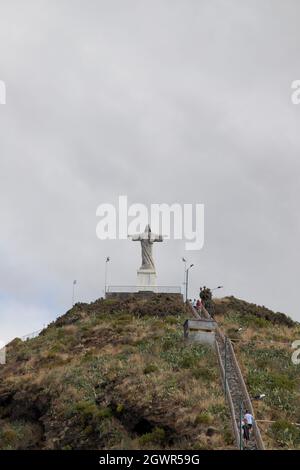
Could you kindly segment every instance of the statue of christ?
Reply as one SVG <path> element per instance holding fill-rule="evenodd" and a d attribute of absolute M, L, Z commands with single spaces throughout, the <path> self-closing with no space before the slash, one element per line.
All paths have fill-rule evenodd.
<path fill-rule="evenodd" d="M 147 270 L 149 269 L 155 271 L 155 267 L 153 258 L 152 253 L 152 247 L 154 242 L 163 242 L 163 236 L 154 234 L 151 231 L 150 225 L 147 225 L 144 232 L 140 234 L 130 236 L 132 241 L 141 241 L 142 264 L 140 270 Z"/>

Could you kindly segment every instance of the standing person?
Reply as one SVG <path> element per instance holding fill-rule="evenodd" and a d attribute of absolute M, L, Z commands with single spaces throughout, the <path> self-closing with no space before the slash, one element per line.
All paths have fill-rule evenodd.
<path fill-rule="evenodd" d="M 193 308 L 196 308 L 196 300 L 194 297 L 192 304 Z"/>
<path fill-rule="evenodd" d="M 253 415 L 248 411 L 250 410 L 246 410 L 245 413 L 244 417 L 244 421 L 247 423 L 249 430 L 249 432 L 251 432 L 253 425 L 253 419 L 254 421 Z"/>
<path fill-rule="evenodd" d="M 210 289 L 205 286 L 200 288 L 200 293 L 199 295 L 202 302 L 203 307 L 205 308 L 211 317 L 214 317 L 214 305 L 212 299 L 212 293 L 211 289 Z"/>
<path fill-rule="evenodd" d="M 196 303 L 196 307 L 197 311 L 200 311 L 201 309 L 201 301 L 199 298 Z"/>
<path fill-rule="evenodd" d="M 202 303 L 203 307 L 205 307 L 206 293 L 206 287 L 204 286 L 205 287 L 200 287 L 200 291 L 199 296 L 201 301 L 201 305 Z"/>
<path fill-rule="evenodd" d="M 248 442 L 250 439 L 250 429 L 247 421 L 244 417 L 242 424 L 243 436 L 244 446 L 247 447 Z"/>

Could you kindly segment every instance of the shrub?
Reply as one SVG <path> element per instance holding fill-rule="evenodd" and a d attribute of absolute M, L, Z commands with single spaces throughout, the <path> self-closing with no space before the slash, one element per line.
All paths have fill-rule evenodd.
<path fill-rule="evenodd" d="M 91 425 L 87 425 L 84 429 L 83 432 L 85 436 L 88 436 L 94 432 L 94 430 L 92 426 Z"/>
<path fill-rule="evenodd" d="M 295 326 L 296 324 L 293 320 L 284 314 L 279 312 L 274 312 L 264 306 L 259 306 L 255 304 L 246 302 L 232 296 L 224 298 L 222 302 L 214 302 L 216 315 L 221 315 L 223 314 L 227 316 L 230 312 L 234 312 L 240 316 L 240 320 L 243 324 L 247 324 L 259 327 L 264 327 L 272 324 L 285 325 L 289 327 Z"/>
<path fill-rule="evenodd" d="M 75 405 L 70 411 L 71 416 L 78 415 L 82 422 L 87 425 L 93 422 L 95 425 L 99 421 L 112 417 L 112 411 L 109 407 L 99 408 L 96 404 L 89 401 L 78 401 Z"/>
<path fill-rule="evenodd" d="M 279 420 L 271 425 L 271 434 L 277 441 L 281 446 L 285 447 L 289 445 L 295 445 L 300 442 L 300 430 L 294 425 L 288 421 L 284 420 Z"/>
<path fill-rule="evenodd" d="M 196 368 L 192 369 L 192 376 L 196 379 L 198 380 L 209 381 L 215 378 L 215 370 L 204 366 L 199 366 Z"/>
<path fill-rule="evenodd" d="M 97 417 L 102 419 L 109 418 L 112 416 L 112 410 L 108 407 L 103 407 L 105 408 L 98 409 L 97 416 Z"/>
<path fill-rule="evenodd" d="M 48 351 L 40 357 L 38 362 L 39 362 L 40 367 L 54 368 L 55 367 L 64 365 L 69 362 L 69 359 L 61 357 L 60 355 L 54 352 L 50 351 Z"/>
<path fill-rule="evenodd" d="M 182 319 L 181 317 L 170 316 L 166 316 L 168 317 L 165 317 L 164 322 L 170 325 L 178 325 L 176 324 L 181 323 Z"/>
<path fill-rule="evenodd" d="M 204 425 L 209 425 L 213 422 L 213 418 L 209 413 L 205 412 L 202 412 L 198 414 L 195 419 L 194 424 L 197 425 L 203 424 Z"/>
<path fill-rule="evenodd" d="M 270 380 L 273 387 L 275 387 L 289 391 L 293 391 L 295 387 L 295 379 L 283 374 L 272 373 L 271 375 L 270 373 Z"/>
<path fill-rule="evenodd" d="M 16 356 L 16 360 L 22 362 L 20 361 L 25 361 L 29 360 L 31 356 L 30 352 L 25 350 L 21 350 Z"/>
<path fill-rule="evenodd" d="M 264 369 L 254 368 L 256 369 L 250 369 L 247 380 L 249 384 L 251 389 L 256 392 L 259 392 L 259 390 L 268 390 L 269 394 L 277 390 L 281 391 L 292 392 L 295 388 L 296 383 L 295 378 L 291 377 L 287 374 L 274 372 L 270 372 Z"/>
<path fill-rule="evenodd" d="M 159 427 L 155 427 L 152 432 L 144 434 L 144 435 L 139 438 L 139 441 L 141 445 L 154 444 L 162 444 L 165 440 L 166 435 L 164 429 Z"/>
<path fill-rule="evenodd" d="M 0 444 L 1 448 L 8 448 L 13 447 L 17 440 L 17 432 L 13 429 L 9 427 L 8 427 L 2 431 L 0 435 Z"/>
<path fill-rule="evenodd" d="M 226 426 L 225 427 L 223 431 L 223 438 L 226 445 L 232 445 L 234 444 L 234 440 L 232 432 L 230 428 Z"/>
<path fill-rule="evenodd" d="M 156 372 L 160 369 L 154 364 L 150 364 L 148 365 L 144 368 L 143 372 L 145 375 L 155 372 Z"/>
<path fill-rule="evenodd" d="M 238 340 L 241 339 L 241 335 L 240 334 L 236 329 L 237 328 L 231 328 L 227 329 L 227 334 L 230 339 L 234 341 L 234 340 Z"/>
<path fill-rule="evenodd" d="M 118 404 L 116 408 L 116 413 L 119 414 L 123 413 L 125 408 L 123 404 Z"/>
<path fill-rule="evenodd" d="M 181 345 L 177 345 L 175 348 L 174 346 L 167 350 L 161 352 L 161 357 L 175 369 L 193 369 L 198 367 L 200 359 L 207 355 L 207 356 L 211 355 L 211 351 L 204 346 L 195 344 L 186 346 L 184 343 Z"/>
<path fill-rule="evenodd" d="M 227 414 L 227 406 L 224 404 L 217 403 L 209 406 L 209 412 L 213 413 L 211 414 L 213 415 L 226 416 Z"/>

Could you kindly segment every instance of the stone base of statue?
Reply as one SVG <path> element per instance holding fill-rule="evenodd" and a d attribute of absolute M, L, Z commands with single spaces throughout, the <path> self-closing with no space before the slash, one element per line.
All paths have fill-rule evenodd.
<path fill-rule="evenodd" d="M 157 280 L 156 271 L 153 269 L 139 269 L 137 272 L 137 282 L 138 290 L 141 291 L 147 291 L 156 292 Z"/>

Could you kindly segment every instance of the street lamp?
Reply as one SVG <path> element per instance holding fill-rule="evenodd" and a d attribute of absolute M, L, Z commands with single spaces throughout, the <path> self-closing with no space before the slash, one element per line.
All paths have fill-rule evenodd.
<path fill-rule="evenodd" d="M 212 289 L 211 290 L 211 291 L 215 291 L 215 290 L 223 288 L 223 286 L 218 286 Z"/>
<path fill-rule="evenodd" d="M 107 285 L 107 270 L 108 262 L 110 261 L 110 257 L 106 257 L 105 264 L 105 297 L 106 299 Z"/>
<path fill-rule="evenodd" d="M 183 279 L 184 293 L 186 289 L 185 290 L 186 281 L 185 283 L 186 278 L 185 280 L 186 276 L 186 266 L 187 260 L 183 257 L 182 256 L 182 261 L 184 264 L 184 281 Z"/>
<path fill-rule="evenodd" d="M 72 299 L 72 307 L 74 306 L 74 302 L 75 288 L 76 283 L 77 285 L 77 280 L 73 280 L 73 284 Z"/>
<path fill-rule="evenodd" d="M 189 271 L 194 265 L 195 264 L 191 264 L 189 267 L 189 268 L 186 269 L 186 287 L 185 285 L 186 289 L 186 299 L 185 299 L 187 303 L 188 297 L 188 279 Z"/>

